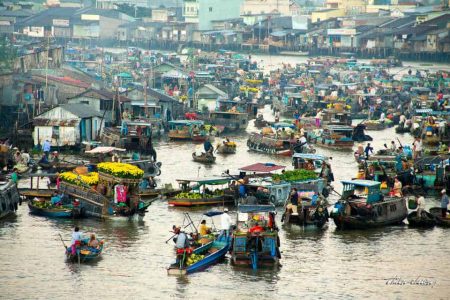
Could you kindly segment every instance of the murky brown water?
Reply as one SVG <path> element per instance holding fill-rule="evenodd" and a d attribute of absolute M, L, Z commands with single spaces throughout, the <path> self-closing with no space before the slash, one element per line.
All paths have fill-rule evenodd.
<path fill-rule="evenodd" d="M 282 265 L 279 269 L 255 271 L 231 267 L 228 260 L 205 271 L 181 278 L 167 276 L 165 268 L 173 259 L 173 244 L 164 242 L 172 235 L 169 231 L 173 224 L 182 224 L 185 210 L 168 207 L 165 201 L 156 201 L 150 208 L 142 223 L 103 222 L 96 220 L 51 220 L 30 215 L 25 204 L 21 206 L 15 218 L 0 221 L 0 299 L 63 299 L 72 298 L 139 299 L 168 298 L 207 299 L 318 299 L 359 299 L 363 298 L 380 299 L 448 299 L 450 283 L 450 260 L 448 255 L 450 231 L 440 228 L 425 230 L 412 229 L 407 226 L 398 226 L 366 231 L 337 231 L 333 224 L 323 231 L 305 230 L 295 227 L 284 227 L 280 230 L 282 257 Z M 234 137 L 238 145 L 237 155 L 217 157 L 217 163 L 211 166 L 205 166 L 192 162 L 191 154 L 197 147 L 189 143 L 170 143 L 162 141 L 157 144 L 158 155 L 163 164 L 162 182 L 174 182 L 176 178 L 219 174 L 226 169 L 235 170 L 239 167 L 256 162 L 272 162 L 291 166 L 289 158 L 272 157 L 247 151 L 245 135 Z M 68 239 L 75 223 L 85 231 L 94 231 L 107 241 L 103 259 L 91 264 L 74 265 L 65 262 L 63 248 L 58 232 Z M 354 176 L 357 168 L 351 153 L 335 152 L 319 149 L 319 152 L 333 157 L 332 164 L 336 181 Z M 376 149 L 394 138 L 394 129 L 388 129 L 380 132 L 371 132 Z M 198 223 L 205 208 L 189 210 L 193 220 Z M 410 282 L 418 277 L 432 281 L 432 286 L 415 285 Z M 396 277 L 409 282 L 401 285 L 389 285 L 387 280 Z M 427 207 L 439 204 L 436 200 L 428 199 Z M 411 136 L 400 137 L 403 143 L 411 142 Z M 340 185 L 335 182 L 335 188 L 340 191 Z M 264 112 L 268 118 L 270 113 L 267 108 Z M 255 130 L 250 124 L 248 131 Z"/>

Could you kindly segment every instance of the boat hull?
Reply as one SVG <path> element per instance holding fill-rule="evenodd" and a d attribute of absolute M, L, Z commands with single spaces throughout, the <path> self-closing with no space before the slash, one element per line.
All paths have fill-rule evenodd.
<path fill-rule="evenodd" d="M 215 162 L 216 158 L 217 157 L 211 156 L 201 155 L 199 156 L 194 153 L 192 153 L 192 157 L 195 162 L 198 162 L 207 164 L 211 164 Z"/>
<path fill-rule="evenodd" d="M 34 201 L 30 201 L 29 203 L 28 201 L 28 206 L 31 214 L 52 218 L 72 218 L 81 217 L 81 211 L 80 209 L 72 208 L 41 208 L 34 205 Z"/>
<path fill-rule="evenodd" d="M 407 218 L 409 227 L 413 227 L 426 228 L 431 228 L 435 226 L 436 224 L 436 220 L 435 220 L 434 216 L 429 213 L 424 211 L 421 218 L 417 218 L 417 211 L 414 211 L 409 214 Z"/>
<path fill-rule="evenodd" d="M 206 198 L 197 199 L 179 198 L 175 198 L 169 199 L 168 204 L 171 206 L 192 207 L 193 206 L 216 205 L 229 204 L 234 204 L 234 200 L 230 197 L 225 198 L 221 196 L 222 197 Z"/>
<path fill-rule="evenodd" d="M 437 207 L 434 207 L 430 209 L 430 214 L 433 215 L 436 221 L 436 225 L 443 227 L 450 227 L 450 218 L 448 218 L 449 215 L 450 215 L 450 211 L 447 211 L 447 217 L 447 218 L 443 218 L 441 215 L 441 208 Z"/>
<path fill-rule="evenodd" d="M 169 275 L 184 275 L 189 274 L 203 270 L 220 261 L 224 258 L 229 248 L 229 243 L 221 241 L 213 241 L 209 243 L 198 248 L 193 251 L 194 254 L 202 254 L 206 253 L 213 248 L 218 250 L 206 256 L 199 261 L 189 266 L 180 268 L 177 264 L 170 265 L 167 271 Z"/>
<path fill-rule="evenodd" d="M 14 213 L 18 208 L 21 203 L 20 196 L 16 184 L 10 181 L 5 184 L 0 185 L 0 219 L 8 216 Z"/>

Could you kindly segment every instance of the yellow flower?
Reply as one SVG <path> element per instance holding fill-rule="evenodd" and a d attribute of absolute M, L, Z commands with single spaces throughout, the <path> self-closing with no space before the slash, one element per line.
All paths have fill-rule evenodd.
<path fill-rule="evenodd" d="M 98 170 L 105 173 L 121 178 L 125 178 L 138 179 L 143 177 L 144 173 L 145 172 L 136 166 L 130 164 L 113 162 L 106 162 L 104 163 L 99 163 L 97 166 Z"/>

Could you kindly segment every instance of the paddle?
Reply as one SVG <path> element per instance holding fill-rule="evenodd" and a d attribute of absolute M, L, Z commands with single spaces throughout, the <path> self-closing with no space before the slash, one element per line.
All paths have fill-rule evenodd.
<path fill-rule="evenodd" d="M 67 247 L 60 233 L 58 233 L 61 241 L 65 249 L 67 250 Z"/>

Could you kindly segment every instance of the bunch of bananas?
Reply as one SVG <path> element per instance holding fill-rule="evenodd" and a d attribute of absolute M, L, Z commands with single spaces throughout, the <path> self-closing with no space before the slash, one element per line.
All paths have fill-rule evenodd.
<path fill-rule="evenodd" d="M 195 193 L 183 192 L 176 195 L 175 198 L 188 199 L 201 199 L 202 197 L 203 196 L 199 193 Z"/>

